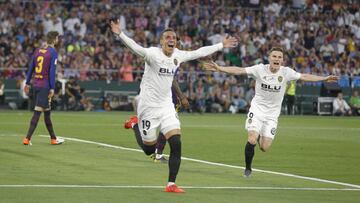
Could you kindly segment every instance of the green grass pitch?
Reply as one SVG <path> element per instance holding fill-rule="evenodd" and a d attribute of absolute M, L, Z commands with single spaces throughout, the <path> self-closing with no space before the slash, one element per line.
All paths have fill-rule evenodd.
<path fill-rule="evenodd" d="M 52 117 L 54 128 L 57 135 L 65 138 L 66 142 L 59 146 L 51 146 L 46 128 L 41 117 L 30 147 L 21 144 L 28 127 L 32 112 L 22 111 L 0 111 L 0 202 L 87 202 L 245 202 L 360 202 L 360 118 L 352 117 L 284 116 L 280 117 L 276 138 L 269 152 L 263 153 L 256 147 L 253 165 L 255 169 L 251 178 L 242 178 L 244 162 L 244 146 L 248 137 L 244 128 L 245 115 L 213 114 L 180 114 L 182 126 L 183 160 L 176 184 L 185 188 L 186 194 L 169 194 L 162 191 L 167 181 L 168 170 L 167 165 L 154 163 L 141 152 L 131 149 L 138 149 L 132 131 L 123 129 L 123 121 L 131 115 L 129 112 L 53 112 Z M 166 146 L 166 155 L 170 151 Z"/>

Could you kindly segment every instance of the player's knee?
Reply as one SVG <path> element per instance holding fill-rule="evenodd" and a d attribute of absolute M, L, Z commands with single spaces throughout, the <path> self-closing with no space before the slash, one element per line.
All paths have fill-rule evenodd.
<path fill-rule="evenodd" d="M 257 141 L 255 137 L 249 137 L 248 140 L 249 143 L 253 145 L 256 145 L 257 143 Z"/>
<path fill-rule="evenodd" d="M 250 131 L 248 135 L 248 142 L 253 145 L 256 145 L 257 143 L 257 137 L 258 137 L 257 133 L 253 132 L 255 131 Z"/>
<path fill-rule="evenodd" d="M 264 145 L 260 145 L 260 150 L 264 152 L 267 152 L 269 150 L 270 146 Z"/>
<path fill-rule="evenodd" d="M 154 153 L 155 153 L 156 148 L 156 144 L 150 145 L 145 145 L 144 143 L 143 148 L 143 150 L 146 155 L 150 155 Z"/>

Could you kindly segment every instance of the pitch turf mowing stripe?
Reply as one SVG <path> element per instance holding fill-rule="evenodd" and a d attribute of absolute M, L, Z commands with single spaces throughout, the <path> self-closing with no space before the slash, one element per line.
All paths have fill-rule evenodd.
<path fill-rule="evenodd" d="M 351 184 L 323 179 L 316 178 L 297 175 L 286 173 L 272 171 L 257 169 L 253 169 L 253 172 L 254 171 L 271 174 L 284 176 L 296 178 L 301 179 L 314 181 L 333 184 L 351 187 L 360 189 L 360 185 Z M 74 138 L 66 137 L 62 137 L 66 140 L 69 140 L 79 142 L 98 145 L 101 146 L 118 149 L 130 151 L 142 152 L 142 150 L 124 147 L 108 144 L 92 141 Z M 211 165 L 226 167 L 231 168 L 244 169 L 244 167 L 225 164 L 195 159 L 184 157 L 182 157 L 182 160 L 186 160 Z M 48 135 L 40 135 L 38 136 L 44 137 L 48 137 Z"/>
<path fill-rule="evenodd" d="M 311 191 L 360 191 L 360 189 L 352 188 L 305 188 L 283 187 L 239 187 L 217 186 L 213 187 L 193 186 L 182 186 L 182 188 L 187 189 L 204 189 L 225 190 L 229 189 L 238 190 L 288 190 Z M 0 185 L 0 188 L 109 188 L 130 189 L 134 189 L 132 188 L 141 189 L 161 189 L 165 187 L 163 186 L 156 186 L 126 185 Z"/>

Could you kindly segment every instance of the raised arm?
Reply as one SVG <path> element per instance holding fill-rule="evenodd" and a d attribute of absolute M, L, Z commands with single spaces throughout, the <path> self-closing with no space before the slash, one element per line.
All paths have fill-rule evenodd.
<path fill-rule="evenodd" d="M 184 51 L 183 59 L 183 63 L 184 62 L 200 58 L 210 55 L 214 53 L 223 49 L 224 48 L 232 48 L 237 46 L 238 42 L 236 38 L 234 37 L 228 37 L 224 39 L 222 43 L 214 44 L 216 45 L 202 47 L 194 51 Z"/>
<path fill-rule="evenodd" d="M 124 34 L 121 29 L 120 22 L 118 19 L 115 21 L 111 20 L 113 21 L 110 22 L 111 30 L 113 33 L 117 35 L 129 49 L 136 54 L 142 57 L 145 57 L 146 55 L 146 49 L 143 47 L 139 45 L 133 40 Z"/>
<path fill-rule="evenodd" d="M 326 76 L 320 76 L 309 74 L 301 74 L 300 80 L 310 82 L 324 81 L 331 82 L 335 82 L 340 79 L 338 78 L 340 77 L 332 75 Z"/>
<path fill-rule="evenodd" d="M 225 67 L 219 66 L 215 63 L 214 62 L 210 62 L 208 63 L 204 63 L 204 69 L 209 71 L 218 72 L 222 72 L 235 75 L 243 75 L 247 74 L 245 68 L 238 67 L 234 66 Z"/>

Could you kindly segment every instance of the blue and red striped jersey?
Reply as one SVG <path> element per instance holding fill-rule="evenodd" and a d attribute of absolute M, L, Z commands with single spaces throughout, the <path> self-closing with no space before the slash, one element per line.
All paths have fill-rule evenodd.
<path fill-rule="evenodd" d="M 55 80 L 56 66 L 58 55 L 56 51 L 53 47 L 48 46 L 44 48 L 40 48 L 36 49 L 32 57 L 30 65 L 27 73 L 26 84 L 28 84 L 29 85 L 32 78 L 34 72 L 33 86 L 35 87 L 39 87 L 53 89 L 55 88 Z"/>

